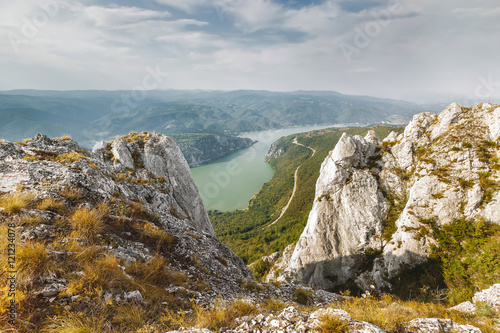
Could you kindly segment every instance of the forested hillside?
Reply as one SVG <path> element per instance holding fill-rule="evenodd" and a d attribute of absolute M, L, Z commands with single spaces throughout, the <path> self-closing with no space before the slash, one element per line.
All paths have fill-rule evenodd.
<path fill-rule="evenodd" d="M 287 245 L 297 241 L 305 226 L 313 203 L 316 179 L 318 178 L 320 166 L 329 152 L 335 145 L 344 132 L 354 135 L 365 135 L 370 129 L 374 129 L 379 137 L 383 138 L 393 131 L 402 131 L 402 128 L 397 128 L 386 126 L 377 126 L 373 128 L 362 127 L 352 128 L 329 129 L 288 136 L 280 139 L 274 150 L 284 149 L 284 154 L 269 161 L 274 171 L 274 176 L 251 200 L 248 209 L 230 212 L 209 211 L 209 215 L 218 236 L 222 242 L 228 244 L 235 253 L 249 263 L 259 259 L 264 255 L 283 250 Z M 294 171 L 302 164 L 298 173 L 298 181 L 297 188 L 294 198 L 286 212 L 280 220 L 272 226 L 265 227 L 276 219 L 288 201 L 294 187 Z M 313 157 L 310 149 L 292 143 L 295 137 L 297 142 L 317 150 Z"/>

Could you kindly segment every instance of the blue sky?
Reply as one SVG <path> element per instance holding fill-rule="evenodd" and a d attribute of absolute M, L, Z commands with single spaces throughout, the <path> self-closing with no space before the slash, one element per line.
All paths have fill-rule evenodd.
<path fill-rule="evenodd" d="M 346 93 L 410 99 L 445 94 L 473 96 L 479 95 L 492 99 L 500 97 L 499 35 L 500 29 L 500 3 L 495 0 L 360 0 L 317 0 L 311 1 L 289 0 L 128 0 L 116 2 L 100 0 L 36 0 L 14 1 L 0 0 L 0 90 L 25 88 L 66 90 L 71 89 L 133 89 L 140 86 L 150 67 L 169 74 L 158 89 L 263 89 L 277 91 L 304 90 L 332 90 Z"/>

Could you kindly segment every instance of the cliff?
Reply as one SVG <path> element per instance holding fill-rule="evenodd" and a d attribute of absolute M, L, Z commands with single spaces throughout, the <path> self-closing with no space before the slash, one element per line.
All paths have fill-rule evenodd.
<path fill-rule="evenodd" d="M 214 161 L 231 153 L 236 151 L 253 145 L 256 142 L 248 138 L 243 138 L 223 135 L 211 134 L 201 134 L 192 133 L 188 134 L 173 134 L 172 137 L 181 150 L 190 167 L 194 167 Z"/>
<path fill-rule="evenodd" d="M 321 288 L 330 289 L 353 282 L 366 291 L 372 284 L 379 290 L 390 290 L 392 286 L 390 281 L 405 269 L 415 267 L 427 261 L 430 254 L 442 245 L 438 238 L 445 226 L 462 221 L 500 224 L 500 150 L 500 107 L 483 103 L 473 108 L 465 108 L 454 103 L 438 115 L 424 113 L 416 115 L 400 136 L 393 132 L 382 142 L 373 132 L 364 137 L 344 135 L 322 164 L 320 175 L 316 184 L 316 197 L 305 228 L 289 260 L 279 263 L 286 268 L 280 271 L 279 281 L 297 281 Z"/>
<path fill-rule="evenodd" d="M 49 318 L 61 316 L 61 308 L 71 315 L 92 316 L 93 311 L 116 314 L 121 305 L 135 308 L 132 304 L 141 304 L 141 311 L 157 313 L 158 307 L 165 306 L 177 309 L 195 299 L 200 304 L 212 303 L 220 294 L 227 298 L 242 291 L 241 281 L 254 278 L 242 261 L 227 246 L 220 243 L 215 235 L 185 159 L 172 139 L 161 134 L 143 132 L 130 134 L 111 142 L 102 142 L 100 148 L 90 153 L 82 149 L 71 138 L 51 139 L 42 134 L 18 144 L 0 140 L 0 210 L 1 236 L 14 233 L 17 304 L 20 321 L 26 330 L 38 330 Z M 5 275 L 7 267 L 7 247 L 2 246 L 1 273 Z M 2 304 L 9 301 L 6 294 L 1 292 Z"/>

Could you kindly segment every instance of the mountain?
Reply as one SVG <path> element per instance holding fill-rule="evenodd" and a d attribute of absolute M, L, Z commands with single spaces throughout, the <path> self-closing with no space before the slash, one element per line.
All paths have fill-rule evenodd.
<path fill-rule="evenodd" d="M 406 296 L 413 291 L 416 298 L 426 288 L 446 288 L 451 304 L 467 300 L 477 291 L 496 282 L 500 278 L 499 251 L 496 245 L 500 232 L 500 107 L 489 104 L 480 104 L 471 109 L 453 103 L 439 114 L 424 113 L 415 115 L 402 134 L 392 133 L 382 142 L 373 131 L 363 137 L 344 134 L 323 163 L 316 184 L 315 199 L 304 230 L 297 243 L 279 264 L 280 269 L 277 273 L 279 281 L 296 281 L 328 290 L 347 287 L 369 290 L 371 285 L 379 291 L 396 291 Z"/>
<path fill-rule="evenodd" d="M 3 330 L 21 332 L 159 332 L 242 332 L 261 331 L 386 332 L 455 330 L 461 332 L 488 332 L 496 329 L 495 312 L 482 315 L 480 311 L 497 311 L 500 306 L 499 284 L 475 294 L 471 301 L 453 310 L 446 310 L 443 305 L 401 301 L 388 295 L 380 297 L 351 297 L 289 283 L 265 284 L 255 281 L 243 262 L 229 248 L 218 241 L 193 182 L 188 165 L 174 141 L 162 134 L 144 132 L 129 134 L 110 142 L 105 142 L 91 154 L 68 137 L 53 140 L 41 134 L 20 144 L 0 140 L 0 233 L 2 237 L 0 252 L 0 319 Z"/>
<path fill-rule="evenodd" d="M 382 122 L 401 123 L 408 121 L 414 113 L 434 110 L 411 102 L 360 96 L 353 96 L 332 92 L 310 92 L 302 91 L 285 93 L 262 91 L 147 91 L 139 96 L 136 91 L 54 91 L 14 90 L 0 93 L 0 111 L 9 111 L 2 116 L 3 123 L 5 127 L 17 119 L 11 115 L 15 110 L 28 109 L 41 114 L 23 127 L 18 125 L 16 133 L 6 132 L 10 135 L 2 135 L 5 139 L 16 140 L 36 135 L 44 125 L 56 136 L 69 134 L 85 146 L 92 147 L 95 142 L 108 139 L 134 131 L 156 131 L 164 134 L 185 133 L 203 133 L 230 134 L 299 125 L 346 123 L 378 123 Z M 56 117 L 47 123 L 43 121 L 46 112 Z"/>
<path fill-rule="evenodd" d="M 19 317 L 31 322 L 32 330 L 38 331 L 49 317 L 63 315 L 58 309 L 69 306 L 74 311 L 79 308 L 92 309 L 102 297 L 118 306 L 123 302 L 136 301 L 143 304 L 142 310 L 152 314 L 164 302 L 187 302 L 196 294 L 201 301 L 222 295 L 236 294 L 241 291 L 240 280 L 253 279 L 251 274 L 240 259 L 229 248 L 218 241 L 192 178 L 187 162 L 173 140 L 161 134 L 147 133 L 134 133 L 109 143 L 90 154 L 69 139 L 51 139 L 41 134 L 21 145 L 0 140 L 0 216 L 2 235 L 7 235 L 8 226 L 15 234 L 16 261 L 8 271 L 16 271 L 15 275 Z M 1 274 L 5 277 L 7 266 L 6 246 L 2 247 Z M 42 311 L 31 313 L 33 307 L 39 307 Z M 1 304 L 9 300 L 4 292 Z"/>

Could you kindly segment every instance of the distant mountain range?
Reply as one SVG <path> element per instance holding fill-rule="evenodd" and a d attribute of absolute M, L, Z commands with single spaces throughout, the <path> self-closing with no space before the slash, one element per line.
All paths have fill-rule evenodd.
<path fill-rule="evenodd" d="M 396 100 L 375 98 L 366 96 L 353 96 L 332 92 L 297 91 L 293 92 L 245 91 L 179 91 L 175 90 L 161 91 L 58 91 L 14 90 L 0 93 L 0 136 L 10 140 L 18 140 L 31 137 L 40 132 L 53 137 L 69 134 L 83 146 L 90 147 L 96 142 L 133 131 L 156 131 L 164 134 L 197 133 L 233 134 L 299 125 L 346 123 L 406 123 L 413 114 L 425 111 L 437 111 L 443 105 L 421 105 L 414 103 Z"/>

